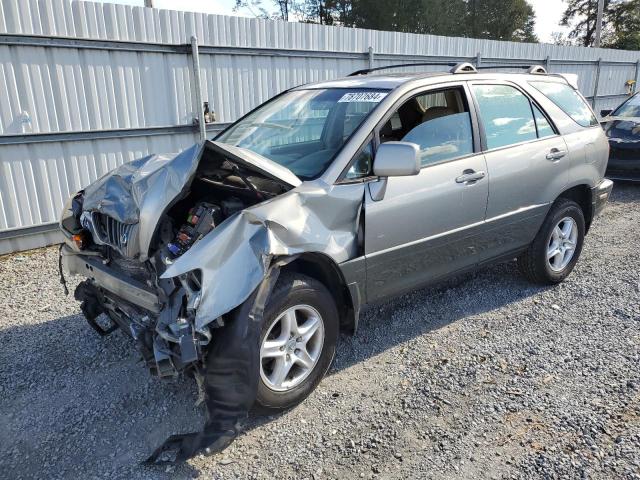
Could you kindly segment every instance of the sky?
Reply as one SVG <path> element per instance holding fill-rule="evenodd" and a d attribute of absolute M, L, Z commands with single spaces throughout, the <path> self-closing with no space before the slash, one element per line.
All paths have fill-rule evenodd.
<path fill-rule="evenodd" d="M 565 7 L 564 0 L 528 0 L 533 6 L 536 16 L 536 33 L 541 41 L 546 42 L 551 42 L 552 38 L 552 33 L 560 31 L 566 33 L 567 29 L 563 28 L 558 25 Z M 253 16 L 247 9 L 237 12 L 232 11 L 236 0 L 154 0 L 154 7 L 166 9 L 192 11 L 229 15 Z M 144 0 L 98 0 L 101 1 L 107 1 L 111 3 L 119 3 L 140 6 L 144 4 Z M 264 5 L 269 5 L 271 0 L 263 0 Z"/>

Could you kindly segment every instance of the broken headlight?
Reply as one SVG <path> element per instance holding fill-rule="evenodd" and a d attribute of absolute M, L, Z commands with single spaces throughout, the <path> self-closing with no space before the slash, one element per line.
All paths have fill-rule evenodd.
<path fill-rule="evenodd" d="M 79 191 L 68 198 L 64 205 L 60 220 L 60 227 L 71 234 L 78 234 L 82 231 L 82 226 L 80 222 L 80 216 L 82 212 L 83 200 L 83 191 Z"/>

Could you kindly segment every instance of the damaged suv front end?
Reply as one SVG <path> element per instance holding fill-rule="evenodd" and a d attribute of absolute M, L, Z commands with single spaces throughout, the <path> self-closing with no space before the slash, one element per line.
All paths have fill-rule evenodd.
<path fill-rule="evenodd" d="M 362 197 L 361 189 L 352 189 L 352 194 L 328 200 L 330 188 L 314 186 L 303 188 L 299 179 L 285 168 L 230 146 L 212 142 L 196 145 L 173 158 L 151 156 L 123 165 L 73 197 L 65 209 L 60 224 L 67 240 L 61 249 L 61 265 L 64 272 L 87 277 L 77 288 L 75 295 L 90 326 L 103 335 L 119 327 L 135 340 L 150 370 L 161 377 L 171 377 L 188 367 L 201 364 L 214 329 L 224 325 L 224 315 L 245 301 L 263 280 L 274 257 L 284 257 L 307 251 L 323 252 L 339 260 L 347 260 L 354 252 L 354 227 Z M 113 323 L 106 328 L 96 318 L 104 312 Z M 331 212 L 330 222 L 318 216 L 318 212 Z M 344 213 L 336 216 L 336 209 Z"/>
<path fill-rule="evenodd" d="M 60 250 L 60 274 L 66 290 L 65 273 L 85 277 L 74 292 L 88 323 L 102 336 L 119 328 L 133 339 L 151 373 L 168 379 L 186 371 L 196 377 L 207 401 L 209 421 L 203 432 L 178 441 L 179 457 L 186 458 L 218 438 L 234 438 L 240 421 L 255 402 L 258 379 L 266 373 L 259 357 L 263 325 L 262 314 L 281 268 L 306 255 L 315 255 L 339 273 L 338 265 L 361 254 L 361 214 L 365 185 L 361 182 L 342 184 L 328 183 L 320 176 L 346 141 L 345 128 L 355 131 L 377 102 L 363 102 L 356 118 L 346 127 L 347 108 L 354 105 L 340 100 L 358 94 L 358 90 L 295 90 L 264 105 L 221 135 L 223 141 L 204 141 L 174 156 L 152 155 L 121 165 L 69 199 L 59 223 L 66 240 Z M 278 102 L 311 110 L 310 125 L 284 125 L 261 119 L 279 111 Z M 357 316 L 358 292 L 355 299 L 343 278 L 331 285 L 339 315 Z M 274 130 L 292 131 L 296 138 L 311 138 L 301 153 L 283 150 L 279 144 L 270 147 Z M 314 139 L 315 116 L 325 108 L 342 118 L 339 126 L 320 126 L 324 137 L 331 127 L 337 132 L 329 139 Z M 321 379 L 333 358 L 337 333 L 331 349 L 323 348 Z M 290 340 L 292 357 L 303 346 L 301 333 L 296 343 Z M 323 320 L 338 325 L 338 314 Z M 317 147 L 323 142 L 331 143 L 331 149 Z M 286 162 L 298 165 L 294 174 Z M 298 393 L 296 403 L 309 393 Z M 337 118 L 319 118 L 335 124 Z M 308 369 L 315 368 L 317 357 Z"/>

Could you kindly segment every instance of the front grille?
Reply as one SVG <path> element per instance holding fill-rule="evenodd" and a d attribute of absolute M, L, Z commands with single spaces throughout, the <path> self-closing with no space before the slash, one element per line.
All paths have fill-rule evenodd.
<path fill-rule="evenodd" d="M 95 243 L 112 247 L 122 255 L 129 258 L 133 258 L 137 252 L 137 248 L 138 224 L 126 224 L 118 221 L 109 216 L 96 212 L 91 212 L 88 217 L 84 217 L 89 222 L 83 222 L 83 226 L 91 231 Z"/>

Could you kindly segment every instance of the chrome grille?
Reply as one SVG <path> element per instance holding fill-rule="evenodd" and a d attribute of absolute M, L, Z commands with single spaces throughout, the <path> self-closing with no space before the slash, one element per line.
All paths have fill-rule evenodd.
<path fill-rule="evenodd" d="M 107 245 L 115 249 L 122 255 L 129 258 L 133 258 L 137 253 L 137 246 L 138 224 L 126 224 L 118 221 L 109 216 L 96 212 L 85 212 L 82 216 L 81 221 L 84 227 L 88 229 L 92 232 L 93 239 L 96 244 Z"/>

